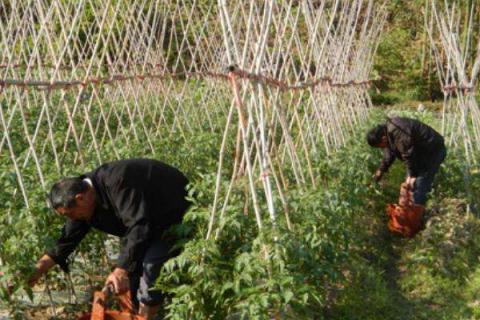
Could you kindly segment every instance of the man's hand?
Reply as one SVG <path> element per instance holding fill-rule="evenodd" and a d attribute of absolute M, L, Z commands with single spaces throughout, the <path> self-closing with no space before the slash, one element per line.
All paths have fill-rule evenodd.
<path fill-rule="evenodd" d="M 121 268 L 115 268 L 115 269 L 108 277 L 106 281 L 106 285 L 111 284 L 113 285 L 114 291 L 117 295 L 125 293 L 129 288 L 129 279 L 127 271 Z"/>
<path fill-rule="evenodd" d="M 377 170 L 374 175 L 373 178 L 375 182 L 379 182 L 382 177 L 383 173 L 381 172 L 383 171 Z"/>
<path fill-rule="evenodd" d="M 0 289 L 5 288 L 7 292 L 10 296 L 12 294 L 14 289 L 14 285 L 10 282 L 12 281 L 5 281 L 1 278 L 5 276 L 3 272 L 0 271 L 0 278 L 2 285 L 0 285 Z"/>
<path fill-rule="evenodd" d="M 55 265 L 55 261 L 47 255 L 43 255 L 38 261 L 35 267 L 35 270 L 32 276 L 29 278 L 28 283 L 32 288 L 44 274 Z"/>
<path fill-rule="evenodd" d="M 411 188 L 412 191 L 414 188 L 415 183 L 416 179 L 416 177 L 408 176 L 406 180 L 407 185 Z"/>

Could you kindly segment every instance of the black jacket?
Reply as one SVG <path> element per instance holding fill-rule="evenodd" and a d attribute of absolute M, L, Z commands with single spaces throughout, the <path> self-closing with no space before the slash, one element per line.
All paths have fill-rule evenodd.
<path fill-rule="evenodd" d="M 417 120 L 408 118 L 396 117 L 388 120 L 386 124 L 387 141 L 387 146 L 384 150 L 384 157 L 379 168 L 379 171 L 386 172 L 397 157 L 404 162 L 407 168 L 408 175 L 415 177 L 429 170 L 429 165 L 438 153 L 445 149 L 444 139 L 439 133 L 429 126 Z"/>
<path fill-rule="evenodd" d="M 68 219 L 65 224 L 55 247 L 46 253 L 65 270 L 67 270 L 67 258 L 92 227 L 110 234 L 123 238 L 118 262 L 118 266 L 130 272 L 134 271 L 142 260 L 145 252 L 151 240 L 162 235 L 163 231 L 173 225 L 181 222 L 183 215 L 189 204 L 185 197 L 188 180 L 180 171 L 168 165 L 158 161 L 145 159 L 129 159 L 104 164 L 93 171 L 82 176 L 91 180 L 96 192 L 96 202 L 95 211 L 91 219 L 87 221 Z"/>

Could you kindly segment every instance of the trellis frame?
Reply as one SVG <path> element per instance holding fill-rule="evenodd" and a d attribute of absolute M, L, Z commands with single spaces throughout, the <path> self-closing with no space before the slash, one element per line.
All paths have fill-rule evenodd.
<path fill-rule="evenodd" d="M 0 2 L 0 120 L 2 131 L 0 146 L 0 163 L 8 160 L 8 170 L 0 174 L 0 179 L 14 171 L 17 183 L 14 190 L 5 190 L 17 197 L 21 196 L 26 207 L 32 206 L 25 182 L 39 181 L 43 190 L 48 190 L 45 173 L 66 174 L 74 165 L 80 170 L 92 169 L 87 165 L 105 161 L 102 149 L 110 149 L 115 158 L 122 157 L 121 147 L 145 143 L 145 156 L 157 156 L 158 143 L 179 136 L 185 141 L 202 131 L 221 132 L 223 138 L 219 150 L 215 190 L 206 238 L 218 239 L 231 196 L 242 177 L 249 182 L 244 190 L 245 214 L 253 214 L 260 233 L 268 221 L 274 225 L 282 214 L 288 228 L 293 229 L 288 202 L 288 190 L 292 184 L 304 189 L 316 187 L 319 178 L 315 176 L 313 159 L 319 155 L 329 156 L 345 143 L 359 123 L 366 119 L 366 110 L 371 104 L 368 94 L 373 58 L 386 17 L 385 7 L 374 0 L 341 0 L 321 1 L 305 0 L 191 1 L 138 0 L 18 1 Z M 230 139 L 235 139 L 235 159 L 225 152 Z M 232 172 L 224 173 L 226 161 L 234 162 Z"/>

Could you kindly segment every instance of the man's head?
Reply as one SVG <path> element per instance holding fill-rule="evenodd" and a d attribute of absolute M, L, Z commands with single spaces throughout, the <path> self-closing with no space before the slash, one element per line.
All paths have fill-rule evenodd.
<path fill-rule="evenodd" d="M 370 130 L 367 134 L 367 141 L 370 146 L 380 148 L 385 148 L 387 145 L 386 124 L 380 124 Z"/>
<path fill-rule="evenodd" d="M 54 210 L 61 215 L 72 219 L 81 220 L 89 220 L 93 214 L 95 207 L 95 192 L 93 187 L 86 181 L 81 178 L 76 177 L 72 178 L 65 178 L 55 183 L 50 192 L 50 203 Z"/>

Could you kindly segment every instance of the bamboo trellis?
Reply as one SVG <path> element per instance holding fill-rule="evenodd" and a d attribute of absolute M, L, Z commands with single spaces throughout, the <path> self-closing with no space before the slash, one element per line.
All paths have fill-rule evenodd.
<path fill-rule="evenodd" d="M 291 183 L 304 188 L 316 186 L 314 158 L 327 156 L 343 145 L 358 123 L 366 118 L 366 109 L 371 103 L 367 92 L 373 57 L 386 16 L 385 8 L 375 0 L 276 0 L 219 1 L 139 0 L 75 0 L 8 0 L 0 2 L 0 178 L 2 185 L 1 201 L 0 206 L 0 215 L 10 215 L 15 202 L 27 208 L 43 205 L 33 189 L 48 191 L 50 178 L 90 169 L 92 164 L 123 157 L 134 146 L 141 146 L 135 156 L 158 156 L 160 146 L 173 139 L 185 141 L 204 132 L 223 136 L 218 155 L 218 168 L 207 238 L 219 237 L 221 230 L 220 226 L 235 187 L 242 176 L 247 183 L 243 195 L 260 230 L 264 227 L 266 218 L 275 224 L 280 214 L 284 214 L 288 227 L 292 227 L 288 214 L 287 191 Z M 235 147 L 234 160 L 226 149 L 233 138 Z M 227 159 L 234 164 L 231 172 L 225 172 Z M 0 265 L 6 263 L 0 256 Z"/>
<path fill-rule="evenodd" d="M 477 165 L 479 160 L 480 140 L 480 109 L 476 99 L 478 80 L 480 69 L 480 42 L 478 38 L 478 16 L 479 4 L 475 1 L 468 2 L 427 0 L 426 5 L 426 28 L 429 35 L 433 54 L 436 62 L 439 77 L 444 95 L 444 100 L 442 116 L 442 129 L 447 138 L 447 143 L 451 146 L 464 148 L 468 165 Z"/>
<path fill-rule="evenodd" d="M 148 151 L 138 156 L 155 155 L 159 143 L 175 136 L 185 140 L 203 130 L 222 134 L 215 194 L 207 237 L 211 237 L 217 222 L 224 214 L 231 190 L 240 175 L 247 178 L 246 196 L 250 199 L 258 228 L 263 227 L 264 211 L 274 224 L 279 212 L 285 213 L 290 228 L 285 192 L 291 182 L 303 186 L 315 185 L 317 178 L 312 167 L 312 158 L 322 154 L 329 155 L 344 143 L 359 122 L 365 119 L 370 100 L 367 92 L 373 57 L 386 16 L 383 5 L 371 0 L 298 1 L 294 0 L 236 1 L 94 0 L 63 1 L 59 0 L 10 1 L 0 2 L 0 121 L 1 125 L 0 158 L 2 180 L 11 175 L 17 181 L 8 189 L 29 208 L 32 201 L 28 184 L 34 182 L 47 191 L 45 173 L 62 175 L 76 165 L 83 169 L 92 158 L 98 164 L 105 160 L 104 150 L 109 150 L 119 159 L 122 155 L 121 149 L 140 144 Z M 233 170 L 227 177 L 223 172 L 226 142 L 233 137 L 237 142 Z M 292 172 L 288 178 L 284 171 Z"/>

